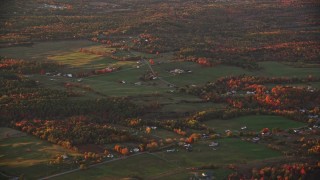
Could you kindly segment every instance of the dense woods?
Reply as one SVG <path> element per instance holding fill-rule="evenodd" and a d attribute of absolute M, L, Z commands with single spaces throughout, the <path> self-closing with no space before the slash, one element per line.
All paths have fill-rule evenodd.
<path fill-rule="evenodd" d="M 87 144 L 104 144 L 118 142 L 125 142 L 130 140 L 130 135 L 127 133 L 113 127 L 109 124 L 104 122 L 102 123 L 92 118 L 89 118 L 85 116 L 74 116 L 65 119 L 57 120 L 43 120 L 37 119 L 29 120 L 25 120 L 19 121 L 14 125 L 23 131 L 34 135 L 40 138 L 48 141 L 62 146 L 69 149 L 73 149 L 77 150 L 76 145 Z"/>

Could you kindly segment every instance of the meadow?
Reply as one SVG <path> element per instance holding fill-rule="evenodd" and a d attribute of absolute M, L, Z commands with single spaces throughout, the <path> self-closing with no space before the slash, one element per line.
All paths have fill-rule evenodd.
<path fill-rule="evenodd" d="M 284 130 L 286 130 L 290 128 L 298 128 L 306 125 L 303 123 L 287 119 L 287 118 L 279 116 L 259 115 L 253 115 L 251 116 L 244 116 L 236 118 L 223 120 L 219 119 L 207 120 L 209 121 L 203 122 L 207 125 L 212 128 L 213 128 L 219 132 L 223 132 L 228 129 L 234 131 L 232 130 L 240 131 L 242 127 L 246 126 L 247 130 L 258 131 L 262 130 L 264 128 L 270 128 L 268 129 L 278 128 Z"/>
<path fill-rule="evenodd" d="M 220 143 L 220 144 L 216 151 L 211 149 L 213 148 L 208 147 L 209 141 L 201 141 L 194 145 L 194 149 L 192 152 L 188 152 L 182 148 L 177 150 L 179 151 L 169 153 L 165 151 L 140 155 L 132 157 L 119 161 L 113 162 L 97 167 L 92 168 L 79 172 L 61 176 L 56 179 L 83 179 L 90 178 L 94 179 L 98 178 L 105 179 L 114 179 L 130 177 L 140 177 L 146 179 L 167 179 L 188 178 L 192 175 L 192 171 L 188 170 L 188 168 L 196 167 L 211 164 L 221 167 L 219 169 L 209 170 L 214 172 L 214 176 L 218 178 L 224 178 L 231 170 L 223 169 L 223 165 L 232 163 L 239 164 L 244 164 L 257 159 L 264 160 L 262 159 L 276 158 L 281 156 L 281 153 L 270 149 L 266 149 L 264 145 L 250 143 L 242 141 L 238 139 L 231 138 L 227 138 L 216 141 Z"/>
<path fill-rule="evenodd" d="M 57 178 L 52 178 L 55 179 L 86 179 L 116 179 L 128 177 L 140 177 L 150 179 L 155 176 L 157 176 L 167 171 L 178 168 L 175 164 L 169 163 L 166 161 L 151 154 L 144 154 L 136 156 L 127 158 L 100 166 L 85 170 L 79 172 L 61 176 Z"/>
<path fill-rule="evenodd" d="M 0 152 L 0 167 L 1 171 L 7 175 L 13 176 L 18 175 L 24 175 L 28 179 L 35 179 L 55 173 L 62 172 L 60 171 L 70 170 L 70 168 L 77 168 L 70 165 L 58 166 L 51 165 L 48 163 L 52 160 L 58 155 L 68 154 L 70 157 L 74 156 L 78 156 L 81 154 L 66 149 L 58 145 L 55 145 L 32 136 L 23 134 L 25 135 L 19 136 L 15 136 L 3 138 L 1 139 Z M 6 134 L 11 133 L 16 130 L 14 130 L 7 128 L 2 128 L 1 126 L 0 130 L 1 134 Z"/>

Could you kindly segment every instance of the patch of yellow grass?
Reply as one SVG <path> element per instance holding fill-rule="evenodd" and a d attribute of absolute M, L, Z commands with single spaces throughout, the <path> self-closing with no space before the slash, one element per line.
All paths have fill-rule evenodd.
<path fill-rule="evenodd" d="M 18 147 L 30 145 L 35 144 L 32 142 L 20 142 L 22 143 L 18 143 L 12 144 L 12 147 L 17 148 Z"/>
<path fill-rule="evenodd" d="M 102 58 L 102 56 L 100 55 L 91 54 L 79 52 L 70 52 L 72 53 L 68 53 L 61 55 L 53 56 L 49 56 L 48 59 L 51 60 L 57 61 L 63 64 L 66 64 L 74 66 L 80 66 L 87 65 L 95 61 L 103 59 Z"/>
<path fill-rule="evenodd" d="M 48 159 L 30 159 L 16 158 L 15 160 L 11 160 L 3 161 L 1 162 L 7 166 L 14 167 L 27 167 L 32 166 L 37 164 L 46 163 L 48 162 Z"/>

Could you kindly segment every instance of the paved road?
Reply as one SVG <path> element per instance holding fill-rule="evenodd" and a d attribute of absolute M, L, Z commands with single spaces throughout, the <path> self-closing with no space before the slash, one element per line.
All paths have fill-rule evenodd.
<path fill-rule="evenodd" d="M 88 168 L 92 168 L 98 166 L 109 163 L 116 161 L 117 161 L 125 159 L 136 156 L 148 153 L 149 152 L 139 152 L 141 153 L 137 153 L 132 155 L 119 158 L 117 158 L 110 160 L 99 163 L 94 164 L 89 166 Z M 39 179 L 40 180 L 44 180 L 56 177 L 67 174 L 79 171 L 82 169 L 78 168 L 76 169 L 71 170 L 56 174 L 44 177 Z"/>

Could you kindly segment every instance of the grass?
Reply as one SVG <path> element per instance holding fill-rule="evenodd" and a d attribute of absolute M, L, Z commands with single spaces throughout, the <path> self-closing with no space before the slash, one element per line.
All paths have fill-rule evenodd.
<path fill-rule="evenodd" d="M 156 129 L 158 130 L 153 130 L 151 131 L 151 135 L 153 135 L 163 138 L 161 139 L 172 138 L 176 138 L 178 139 L 182 137 L 182 136 L 175 133 L 174 132 L 163 129 Z"/>
<path fill-rule="evenodd" d="M 310 75 L 311 75 L 315 77 L 320 77 L 320 68 L 298 68 L 287 65 L 277 62 L 269 61 L 265 61 L 267 62 L 260 62 L 259 65 L 264 69 L 257 73 L 262 76 L 266 76 L 283 77 L 306 77 Z"/>
<path fill-rule="evenodd" d="M 268 149 L 263 145 L 246 142 L 239 139 L 231 138 L 226 138 L 217 140 L 221 145 L 214 151 L 208 146 L 209 142 L 201 141 L 193 145 L 193 152 L 186 152 L 183 148 L 178 152 L 171 153 L 163 152 L 156 153 L 161 157 L 171 162 L 183 167 L 196 167 L 208 164 L 212 164 L 221 165 L 232 163 L 243 163 L 248 162 L 254 160 L 260 160 L 275 157 L 281 156 L 282 153 Z"/>
<path fill-rule="evenodd" d="M 198 173 L 198 175 L 201 175 L 202 172 L 206 172 L 206 170 L 202 170 L 204 171 L 191 172 L 185 171 L 176 174 L 172 174 L 168 176 L 165 176 L 161 178 L 158 179 L 161 180 L 169 180 L 184 179 L 188 179 L 194 175 L 196 173 Z M 220 169 L 207 170 L 214 173 L 213 174 L 214 178 L 219 180 L 223 179 L 227 179 L 225 178 L 234 171 L 231 170 L 222 168 L 218 168 Z"/>
<path fill-rule="evenodd" d="M 166 92 L 169 88 L 162 83 L 162 82 L 158 80 L 147 82 L 143 82 L 142 85 L 135 85 L 134 83 L 142 81 L 138 78 L 145 72 L 147 67 L 144 66 L 138 69 L 137 68 L 129 69 L 123 69 L 119 71 L 103 75 L 86 78 L 82 82 L 89 85 L 93 88 L 107 95 L 114 96 L 126 96 L 131 95 L 150 94 L 160 92 Z M 125 84 L 120 83 L 122 80 L 126 82 Z M 152 83 L 156 83 L 158 85 L 152 85 Z"/>
<path fill-rule="evenodd" d="M 279 116 L 256 115 L 255 115 L 251 116 L 244 116 L 232 119 L 223 120 L 219 119 L 210 120 L 205 122 L 205 124 L 219 131 L 223 131 L 227 129 L 234 130 L 239 130 L 243 126 L 247 126 L 248 130 L 260 131 L 262 128 L 266 128 L 266 127 L 271 129 L 274 128 L 286 129 L 291 128 L 304 126 L 306 124 L 299 122 L 290 120 L 286 118 Z"/>
<path fill-rule="evenodd" d="M 0 170 L 6 174 L 17 176 L 24 174 L 29 179 L 36 179 L 50 174 L 60 172 L 58 171 L 64 170 L 60 167 L 48 166 L 49 161 L 58 154 L 62 154 L 67 153 L 71 155 L 80 155 L 70 151 L 58 146 L 28 135 L 29 136 L 15 137 L 9 138 L 1 140 L 0 149 Z M 8 131 L 8 128 L 0 128 L 1 134 Z"/>
<path fill-rule="evenodd" d="M 49 60 L 53 60 L 63 64 L 66 64 L 74 66 L 81 66 L 90 65 L 91 62 L 101 60 L 103 56 L 91 54 L 79 52 L 71 52 L 65 54 L 54 56 L 49 56 L 48 58 Z M 104 64 L 99 64 L 102 65 Z"/>
<path fill-rule="evenodd" d="M 116 81 L 117 80 L 111 81 L 105 80 L 93 79 L 87 80 L 89 79 L 86 79 L 82 82 L 84 82 L 94 89 L 106 95 L 111 96 L 130 96 L 148 94 L 158 93 L 161 92 L 161 93 L 166 91 L 166 89 L 164 88 L 160 88 L 155 86 L 143 85 L 134 85 L 134 83 L 128 83 L 124 84 L 118 83 L 122 80 Z"/>
<path fill-rule="evenodd" d="M 87 48 L 83 48 L 85 49 L 96 52 L 101 52 L 110 53 L 116 49 L 117 48 L 109 48 L 105 46 L 101 45 L 96 45 L 98 46 L 91 46 Z"/>
<path fill-rule="evenodd" d="M 64 180 L 73 179 L 117 179 L 132 176 L 137 176 L 145 178 L 150 177 L 156 176 L 162 173 L 178 167 L 163 160 L 157 157 L 149 154 L 137 155 L 139 156 L 130 157 L 126 159 L 113 162 L 86 170 L 75 173 L 73 173 L 58 177 L 52 179 L 66 179 Z"/>
<path fill-rule="evenodd" d="M 0 130 L 0 140 L 12 137 L 20 136 L 24 136 L 26 134 L 22 132 L 11 128 L 1 127 Z"/>
<path fill-rule="evenodd" d="M 211 82 L 221 77 L 228 76 L 235 76 L 243 74 L 250 74 L 250 71 L 245 70 L 237 67 L 220 65 L 215 67 L 209 68 L 211 67 L 203 67 L 195 63 L 191 62 L 172 62 L 170 63 L 165 63 L 154 67 L 155 71 L 159 72 L 161 77 L 164 77 L 164 79 L 178 86 L 182 86 L 194 84 L 197 85 L 201 85 L 206 83 L 207 82 Z M 179 75 L 173 75 L 168 72 L 169 71 L 176 68 L 186 70 L 190 70 L 193 72 L 191 73 L 187 73 Z"/>
<path fill-rule="evenodd" d="M 69 41 L 71 40 L 67 41 L 55 41 L 43 42 L 35 43 L 33 46 L 29 47 L 20 46 L 14 47 L 4 48 L 0 48 L 0 56 L 4 56 L 12 58 L 25 59 L 30 60 L 28 59 L 45 60 L 49 56 L 53 56 L 58 54 L 69 53 L 73 51 L 77 51 L 81 48 L 96 45 L 97 43 L 85 40 L 75 40 Z"/>
<path fill-rule="evenodd" d="M 186 112 L 193 113 L 191 112 L 201 111 L 214 108 L 218 109 L 223 107 L 225 106 L 224 104 L 212 103 L 208 102 L 210 103 L 205 102 L 201 103 L 186 103 L 178 102 L 180 103 L 176 103 L 165 105 L 162 109 L 163 112 L 173 111 L 176 112 Z"/>
<path fill-rule="evenodd" d="M 147 179 L 152 178 L 159 177 L 159 179 L 184 179 L 190 177 L 191 175 L 185 168 L 205 165 L 209 164 L 224 165 L 231 163 L 244 163 L 259 159 L 266 159 L 281 156 L 281 153 L 265 148 L 263 145 L 251 143 L 232 138 L 218 139 L 220 145 L 215 152 L 208 147 L 209 142 L 199 142 L 194 145 L 194 152 L 187 152 L 183 150 L 173 153 L 159 152 L 152 154 L 145 154 L 113 162 L 86 170 L 61 176 L 54 179 L 116 179 L 135 176 Z M 230 171 L 223 169 L 214 169 L 214 176 L 222 180 Z"/>

